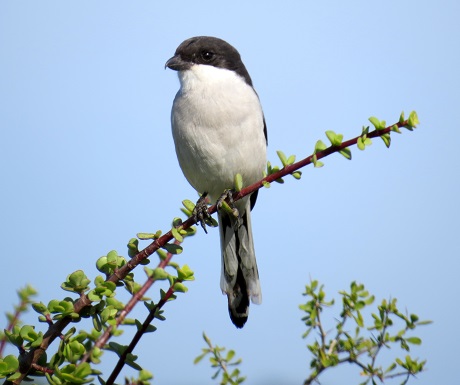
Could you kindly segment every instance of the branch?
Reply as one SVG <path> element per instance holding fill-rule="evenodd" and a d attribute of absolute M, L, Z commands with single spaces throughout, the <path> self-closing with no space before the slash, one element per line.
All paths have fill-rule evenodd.
<path fill-rule="evenodd" d="M 90 351 L 86 352 L 84 356 L 81 361 L 81 363 L 88 361 L 94 348 L 102 348 L 107 343 L 111 336 L 111 333 L 114 328 L 119 326 L 125 319 L 129 313 L 133 310 L 136 304 L 143 298 L 150 287 L 156 282 L 156 277 L 150 276 L 140 289 L 140 290 L 135 293 L 128 302 L 125 307 L 120 313 L 116 319 L 115 325 L 110 325 L 98 339 Z M 158 263 L 157 268 L 161 268 L 164 269 L 168 264 L 172 258 L 173 254 L 171 253 L 167 253 L 166 258 L 162 260 Z M 181 242 L 176 241 L 173 243 L 179 245 Z"/>
<path fill-rule="evenodd" d="M 157 313 L 169 299 L 173 296 L 174 292 L 174 284 L 169 287 L 168 291 L 164 294 L 163 298 L 151 309 L 143 324 L 137 331 L 132 340 L 128 346 L 123 352 L 120 356 L 118 361 L 110 376 L 105 384 L 108 385 L 113 385 L 118 375 L 121 371 L 126 362 L 128 357 L 133 351 L 135 347 L 140 340 L 143 334 L 145 334 L 151 323 L 157 314 Z M 181 282 L 179 280 L 175 282 Z"/>
<path fill-rule="evenodd" d="M 326 296 L 320 285 L 318 291 L 318 281 L 314 280 L 306 287 L 305 294 L 310 299 L 299 307 L 307 314 L 302 319 L 307 327 L 307 332 L 302 336 L 307 337 L 312 330 L 317 330 L 321 336 L 315 338 L 314 343 L 306 345 L 313 355 L 310 365 L 312 372 L 303 384 L 307 385 L 317 382 L 321 373 L 332 367 L 348 363 L 361 369 L 360 375 L 366 378 L 362 385 L 370 383 L 375 384 L 377 380 L 382 383 L 387 379 L 405 376 L 404 384 L 413 376 L 423 371 L 426 361 L 420 361 L 407 354 L 404 359 L 396 358 L 385 370 L 381 364 L 377 365 L 377 357 L 383 348 L 390 349 L 397 344 L 405 351 L 410 351 L 409 345 L 420 345 L 423 341 L 414 335 L 405 338 L 405 332 L 414 330 L 418 326 L 429 324 L 432 321 L 419 321 L 417 314 L 404 315 L 397 308 L 396 299 L 384 300 L 377 307 L 377 312 L 371 314 L 373 320 L 371 325 L 366 325 L 361 312 L 368 306 L 374 303 L 375 297 L 368 292 L 362 284 L 351 283 L 349 292 L 339 291 L 342 298 L 343 309 L 340 315 L 341 319 L 337 319 L 335 328 L 337 332 L 336 339 L 330 341 L 328 346 L 323 337 L 324 333 L 319 310 L 323 305 L 332 304 L 334 300 L 328 302 L 324 301 Z M 347 318 L 355 321 L 356 326 L 350 325 L 350 329 L 354 329 L 354 337 L 342 329 Z M 394 320 L 394 316 L 406 326 L 400 331 L 394 331 L 397 326 Z M 398 367 L 404 371 L 393 372 Z M 370 335 L 369 337 L 363 336 L 363 331 Z M 373 330 L 378 332 L 378 336 L 374 336 Z"/>
<path fill-rule="evenodd" d="M 382 137 L 384 140 L 387 135 L 386 145 L 389 146 L 389 134 L 393 131 L 399 132 L 399 128 L 404 127 L 412 130 L 418 122 L 415 113 L 411 113 L 411 116 L 405 121 L 402 115 L 399 122 L 387 127 L 379 127 L 371 120 L 376 128 L 374 131 L 368 132 L 339 144 L 336 143 L 301 160 L 292 164 L 287 164 L 280 170 L 269 175 L 257 182 L 240 190 L 233 194 L 233 200 L 237 201 L 261 188 L 265 184 L 273 182 L 296 171 L 304 167 L 336 152 L 342 152 L 350 146 L 356 145 L 360 139 L 364 137 L 369 138 Z M 20 384 L 34 364 L 37 364 L 39 359 L 53 341 L 62 334 L 63 331 L 71 321 L 71 317 L 65 317 L 52 324 L 44 335 L 43 340 L 39 347 L 34 348 L 24 354 L 20 354 L 20 371 L 21 375 L 12 381 L 7 381 L 4 383 L 9 383 Z M 133 269 L 159 249 L 163 247 L 174 238 L 172 230 L 170 230 L 138 253 L 122 267 L 105 280 L 109 282 L 117 283 L 124 279 Z M 91 305 L 91 301 L 87 295 L 82 295 L 74 304 L 74 313 L 80 314 L 83 309 Z M 194 217 L 191 217 L 181 224 L 180 228 L 185 230 L 197 223 Z M 218 210 L 215 204 L 208 209 L 209 215 L 213 214 Z"/>
<path fill-rule="evenodd" d="M 16 325 L 20 324 L 20 319 L 22 314 L 28 310 L 30 305 L 32 301 L 31 298 L 37 294 L 34 288 L 28 285 L 27 286 L 17 291 L 18 296 L 20 300 L 20 303 L 14 307 L 14 314 L 7 313 L 8 323 L 6 331 L 11 332 Z M 0 332 L 0 358 L 4 357 L 3 356 L 3 352 L 5 348 L 7 341 L 7 335 Z"/>
<path fill-rule="evenodd" d="M 211 378 L 216 380 L 220 373 L 222 377 L 220 384 L 238 385 L 245 381 L 246 377 L 241 377 L 239 368 L 238 367 L 242 361 L 241 359 L 234 359 L 235 354 L 235 350 L 229 350 L 225 353 L 226 349 L 217 345 L 213 345 L 211 341 L 204 331 L 203 334 L 203 338 L 209 348 L 202 349 L 202 354 L 195 358 L 194 363 L 195 364 L 199 363 L 204 357 L 210 355 L 209 359 L 212 368 L 217 368 L 217 370 Z M 236 367 L 230 372 L 230 366 Z"/>

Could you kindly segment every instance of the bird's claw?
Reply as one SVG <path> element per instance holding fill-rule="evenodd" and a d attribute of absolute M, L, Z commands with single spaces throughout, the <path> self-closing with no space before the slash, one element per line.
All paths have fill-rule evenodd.
<path fill-rule="evenodd" d="M 212 227 L 216 227 L 217 223 L 208 212 L 208 203 L 207 194 L 205 191 L 200 197 L 196 203 L 195 207 L 192 213 L 193 217 L 197 223 L 199 223 L 207 235 L 206 223 L 207 224 Z M 223 210 L 233 218 L 232 223 L 235 219 L 234 225 L 238 227 L 239 221 L 239 210 L 235 207 L 233 199 L 233 191 L 227 188 L 222 194 L 217 201 L 216 204 L 218 210 Z"/>
<path fill-rule="evenodd" d="M 199 223 L 207 235 L 206 223 L 206 220 L 210 220 L 213 218 L 209 215 L 208 210 L 207 198 L 207 194 L 206 192 L 201 195 L 196 204 L 192 214 L 196 222 Z"/>
<path fill-rule="evenodd" d="M 234 204 L 232 190 L 228 189 L 226 189 L 217 200 L 216 205 L 218 209 L 221 209 L 223 204 L 227 199 L 228 201 L 228 205 L 233 208 L 234 206 Z"/>
<path fill-rule="evenodd" d="M 219 210 L 223 210 L 235 218 L 237 222 L 236 221 L 236 226 L 238 225 L 239 217 L 239 212 L 237 208 L 235 206 L 233 199 L 233 191 L 229 189 L 226 189 L 219 198 L 216 203 L 216 205 Z"/>

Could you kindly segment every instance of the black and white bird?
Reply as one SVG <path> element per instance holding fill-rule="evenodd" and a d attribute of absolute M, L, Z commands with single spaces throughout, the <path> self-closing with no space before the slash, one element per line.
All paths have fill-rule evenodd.
<path fill-rule="evenodd" d="M 225 41 L 214 37 L 201 36 L 188 39 L 179 45 L 173 57 L 166 62 L 166 67 L 178 71 L 180 88 L 174 100 L 171 116 L 172 130 L 178 161 L 187 181 L 201 194 L 206 194 L 214 201 L 219 199 L 224 191 L 233 188 L 236 174 L 241 174 L 245 187 L 262 178 L 266 165 L 267 132 L 263 113 L 259 98 L 253 87 L 251 79 L 237 50 Z M 221 285 L 222 291 L 227 294 L 230 318 L 237 328 L 242 328 L 247 320 L 249 308 L 249 299 L 256 304 L 261 304 L 262 298 L 252 234 L 250 212 L 256 202 L 257 192 L 234 203 L 240 215 L 238 219 L 222 210 L 218 212 L 222 256 Z"/>

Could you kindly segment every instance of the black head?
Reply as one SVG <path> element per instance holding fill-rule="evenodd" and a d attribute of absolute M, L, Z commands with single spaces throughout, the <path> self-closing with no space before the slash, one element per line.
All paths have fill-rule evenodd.
<path fill-rule="evenodd" d="M 190 69 L 194 64 L 208 65 L 233 71 L 245 79 L 247 84 L 252 85 L 252 81 L 241 59 L 240 55 L 236 49 L 224 40 L 218 38 L 205 36 L 201 36 L 188 39 L 181 43 L 177 49 L 174 56 L 166 62 L 165 66 L 176 71 L 182 71 Z"/>

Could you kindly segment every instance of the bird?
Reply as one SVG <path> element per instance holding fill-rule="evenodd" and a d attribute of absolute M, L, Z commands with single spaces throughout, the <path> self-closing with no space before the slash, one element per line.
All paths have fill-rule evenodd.
<path fill-rule="evenodd" d="M 263 178 L 266 166 L 267 130 L 263 110 L 249 74 L 238 51 L 227 42 L 219 38 L 208 36 L 196 36 L 183 41 L 164 66 L 178 72 L 180 87 L 174 99 L 171 114 L 172 135 L 179 164 L 185 177 L 194 189 L 203 197 L 207 196 L 213 201 L 220 201 L 234 186 L 235 176 L 240 173 L 245 187 Z M 227 295 L 230 319 L 237 328 L 242 328 L 248 319 L 250 299 L 253 304 L 262 303 L 262 296 L 252 234 L 251 211 L 257 201 L 257 191 L 234 203 L 238 217 L 218 209 L 218 217 L 221 251 L 221 291 Z M 205 204 L 205 216 L 208 211 Z"/>

